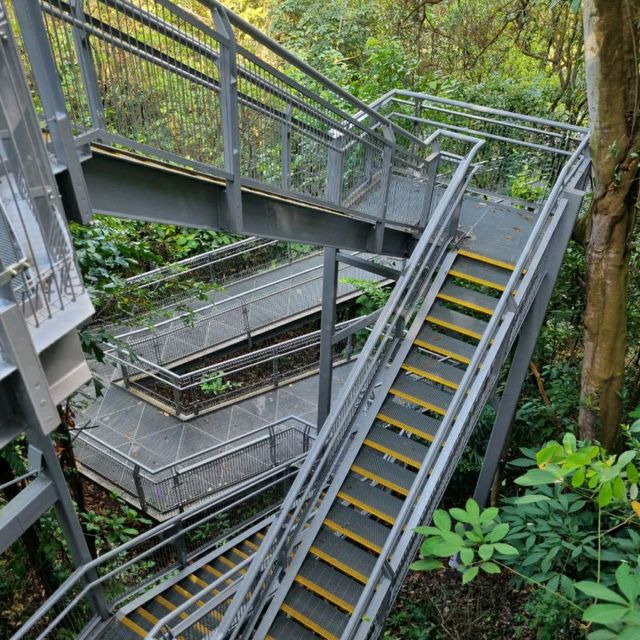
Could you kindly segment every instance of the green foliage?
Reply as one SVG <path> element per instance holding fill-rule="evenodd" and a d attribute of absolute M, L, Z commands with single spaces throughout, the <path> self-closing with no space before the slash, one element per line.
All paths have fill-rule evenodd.
<path fill-rule="evenodd" d="M 595 623 L 599 628 L 588 634 L 589 640 L 634 640 L 640 637 L 640 576 L 637 572 L 633 572 L 628 564 L 620 564 L 615 572 L 616 589 L 614 590 L 592 581 L 581 581 L 576 584 L 576 588 L 597 602 L 588 607 L 584 612 L 583 619 L 587 622 Z"/>
<path fill-rule="evenodd" d="M 233 382 L 224 379 L 225 374 L 223 371 L 219 371 L 207 376 L 200 385 L 200 389 L 205 393 L 212 396 L 218 395 L 225 391 L 240 387 L 243 385 L 238 382 Z"/>
<path fill-rule="evenodd" d="M 504 541 L 509 532 L 509 524 L 500 522 L 497 508 L 480 509 L 476 501 L 469 498 L 464 509 L 454 508 L 448 510 L 437 510 L 434 514 L 432 523 L 436 526 L 417 527 L 416 532 L 425 536 L 420 548 L 421 559 L 410 565 L 413 570 L 437 570 L 445 567 L 439 558 L 457 556 L 462 577 L 462 583 L 466 584 L 474 579 L 480 571 L 489 574 L 498 574 L 501 570 L 499 565 L 495 561 L 518 554 L 518 549 Z"/>
<path fill-rule="evenodd" d="M 96 548 L 100 554 L 126 542 L 140 534 L 140 527 L 145 527 L 151 525 L 152 521 L 142 516 L 134 509 L 128 505 L 118 496 L 112 494 L 113 498 L 117 500 L 119 507 L 119 511 L 106 513 L 98 513 L 92 510 L 79 514 L 84 523 L 86 533 L 94 536 Z"/>
<path fill-rule="evenodd" d="M 545 589 L 540 588 L 532 591 L 521 611 L 516 614 L 513 632 L 513 640 L 528 640 L 532 638 L 539 640 L 576 640 L 584 638 L 584 633 L 575 619 L 575 609 L 568 607 L 567 603 Z"/>
<path fill-rule="evenodd" d="M 351 278 L 341 278 L 339 283 L 348 284 L 357 289 L 361 290 L 362 294 L 356 299 L 357 315 L 368 315 L 383 307 L 386 303 L 391 293 L 391 289 L 381 286 L 375 281 Z"/>

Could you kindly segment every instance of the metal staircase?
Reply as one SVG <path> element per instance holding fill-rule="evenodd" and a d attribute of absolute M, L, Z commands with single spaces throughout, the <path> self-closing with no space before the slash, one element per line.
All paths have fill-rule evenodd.
<path fill-rule="evenodd" d="M 19 433 L 26 417 L 46 458 L 21 500 L 6 506 L 0 519 L 0 542 L 6 546 L 55 502 L 59 508 L 78 568 L 15 636 L 41 638 L 73 628 L 81 638 L 279 639 L 377 638 L 419 544 L 413 529 L 431 518 L 484 407 L 491 401 L 497 414 L 475 496 L 482 500 L 496 465 L 589 176 L 588 135 L 584 129 L 400 90 L 366 106 L 213 0 L 198 0 L 211 19 L 190 13 L 168 0 L 16 0 L 13 6 L 46 122 L 46 139 L 67 215 L 87 222 L 94 212 L 325 244 L 320 365 L 320 431 L 279 512 L 214 550 L 197 547 L 216 514 L 192 521 L 181 515 L 95 560 L 90 560 L 47 434 L 57 423 L 54 403 L 74 389 L 86 373 L 71 329 L 88 316 L 88 300 L 78 280 L 42 140 L 12 39 L 0 42 L 2 167 L 27 155 L 41 172 L 39 184 L 3 168 L 1 184 L 23 189 L 3 211 L 0 329 L 3 338 L 0 379 L 3 400 L 16 398 L 24 412 L 18 425 L 3 424 L 3 444 Z M 331 411 L 330 352 L 335 340 L 336 260 L 355 261 L 335 248 L 410 257 L 384 309 L 371 315 L 376 324 Z M 533 202 L 510 197 L 509 177 L 524 167 L 535 170 Z M 511 354 L 503 393 L 496 393 L 498 377 Z M 251 487 L 225 510 L 228 515 L 247 501 Z M 128 570 L 134 565 L 142 577 L 133 585 Z M 8 21 L 1 12 L 0 35 L 7 35 Z M 13 211 L 23 212 L 21 232 Z M 33 276 L 44 265 L 45 278 Z"/>

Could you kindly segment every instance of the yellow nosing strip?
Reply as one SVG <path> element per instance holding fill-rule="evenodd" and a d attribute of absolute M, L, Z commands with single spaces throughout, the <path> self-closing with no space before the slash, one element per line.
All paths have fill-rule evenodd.
<path fill-rule="evenodd" d="M 171 611 L 177 610 L 177 606 L 172 603 L 159 594 L 155 599 L 155 600 L 165 608 Z M 200 623 L 196 623 L 194 626 L 202 633 L 206 634 L 211 633 L 209 629 Z M 180 612 L 179 617 L 184 620 L 190 617 L 185 612 Z M 219 619 L 221 619 L 221 615 L 216 612 L 209 612 Z M 184 640 L 184 636 L 180 636 L 179 639 Z M 191 595 L 189 593 L 189 598 Z"/>
<path fill-rule="evenodd" d="M 492 258 L 464 249 L 458 250 L 458 254 L 472 259 L 503 268 L 510 271 L 514 271 L 514 265 L 503 261 Z"/>
<path fill-rule="evenodd" d="M 232 549 L 232 552 L 234 552 L 241 556 L 244 560 L 245 559 L 248 557 L 249 557 L 247 553 L 243 551 L 236 547 Z"/>
<path fill-rule="evenodd" d="M 143 638 L 147 637 L 147 631 L 131 620 L 125 616 L 120 619 L 120 622 L 123 624 L 135 633 Z"/>
<path fill-rule="evenodd" d="M 470 358 L 460 355 L 427 342 L 419 339 L 416 339 L 413 343 L 423 348 L 436 353 L 453 359 L 464 364 L 468 364 L 471 362 Z"/>
<path fill-rule="evenodd" d="M 493 310 L 471 302 L 463 300 L 452 295 L 447 294 L 442 292 L 439 292 L 436 297 L 439 299 L 444 300 L 469 309 L 482 313 L 489 315 L 493 315 Z"/>
<path fill-rule="evenodd" d="M 249 540 L 244 541 L 247 545 L 248 546 L 254 550 L 258 550 L 259 548 L 259 546 L 253 542 Z"/>
<path fill-rule="evenodd" d="M 351 468 L 354 472 L 360 475 L 386 487 L 400 494 L 407 496 L 409 492 L 407 489 L 377 474 L 355 464 Z"/>
<path fill-rule="evenodd" d="M 426 320 L 432 323 L 443 327 L 464 335 L 480 340 L 482 337 L 482 335 L 476 332 L 460 327 L 456 326 L 455 324 L 451 323 L 435 318 L 432 316 L 427 316 Z"/>
<path fill-rule="evenodd" d="M 459 385 L 451 381 L 418 368 L 408 364 L 404 363 L 402 366 L 403 369 L 420 376 L 452 389 L 457 389 Z"/>
<path fill-rule="evenodd" d="M 397 427 L 413 434 L 427 441 L 431 442 L 434 438 L 433 436 L 418 429 L 402 422 L 385 415 L 383 412 L 379 412 L 376 417 L 380 419 L 393 426 Z M 395 453 L 389 455 L 396 457 Z"/>
<path fill-rule="evenodd" d="M 420 462 L 385 447 L 373 441 L 366 439 L 364 442 L 365 445 L 395 458 L 417 469 L 421 468 L 420 467 Z"/>
<path fill-rule="evenodd" d="M 139 615 L 152 624 L 154 624 L 158 622 L 158 618 L 152 614 L 141 607 L 138 607 L 136 610 Z"/>
<path fill-rule="evenodd" d="M 222 577 L 223 573 L 218 570 L 213 568 L 209 565 L 208 564 L 203 566 L 203 568 L 217 578 Z M 233 583 L 233 579 L 229 578 L 225 580 L 229 585 Z"/>
<path fill-rule="evenodd" d="M 353 607 L 343 599 L 329 591 L 321 587 L 307 578 L 298 574 L 295 579 L 297 582 L 323 598 L 350 613 L 353 611 Z"/>
<path fill-rule="evenodd" d="M 505 286 L 491 281 L 464 273 L 455 269 L 449 270 L 449 275 L 464 280 L 490 288 L 500 291 L 505 291 Z"/>
<path fill-rule="evenodd" d="M 337 494 L 338 498 L 345 500 L 357 507 L 377 517 L 391 525 L 395 524 L 395 519 L 373 507 L 372 507 L 342 491 Z"/>
<path fill-rule="evenodd" d="M 439 407 L 420 398 L 415 397 L 405 393 L 397 390 L 398 389 L 391 388 L 390 393 L 394 395 L 410 402 L 421 406 L 434 412 L 444 416 L 446 413 L 446 409 Z"/>
<path fill-rule="evenodd" d="M 366 547 L 376 553 L 380 553 L 382 549 L 381 547 L 373 543 L 335 522 L 327 518 L 324 523 L 327 527 L 337 532 Z"/>
<path fill-rule="evenodd" d="M 312 546 L 309 551 L 314 555 L 348 575 L 363 584 L 366 584 L 369 577 L 356 571 L 349 566 L 336 559 L 336 558 L 325 552 L 317 547 Z"/>
<path fill-rule="evenodd" d="M 189 578 L 189 579 L 197 585 L 203 587 L 207 587 L 208 585 L 209 584 L 200 578 L 190 573 Z"/>
<path fill-rule="evenodd" d="M 194 595 L 182 587 L 178 585 L 173 585 L 173 587 L 176 592 L 187 600 L 189 600 Z M 205 606 L 203 600 L 198 600 L 194 603 L 199 607 Z"/>
<path fill-rule="evenodd" d="M 286 613 L 286 614 L 302 623 L 305 626 L 327 640 L 339 640 L 338 637 L 326 630 L 304 615 L 300 613 L 287 604 L 282 604 L 280 609 Z"/>

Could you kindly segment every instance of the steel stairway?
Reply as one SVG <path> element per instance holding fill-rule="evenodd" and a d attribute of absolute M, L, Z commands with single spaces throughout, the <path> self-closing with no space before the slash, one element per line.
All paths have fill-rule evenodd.
<path fill-rule="evenodd" d="M 265 619 L 279 605 L 272 625 L 262 625 L 257 634 L 274 640 L 323 638 L 330 640 L 340 638 L 354 609 L 408 494 L 422 465 L 461 380 L 511 274 L 514 267 L 476 254 L 469 254 L 457 252 L 433 303 L 428 301 L 420 312 L 425 316 L 424 323 L 415 337 L 380 409 L 357 451 L 352 449 L 347 477 L 338 476 L 340 487 L 309 549 L 284 597 L 282 587 Z"/>

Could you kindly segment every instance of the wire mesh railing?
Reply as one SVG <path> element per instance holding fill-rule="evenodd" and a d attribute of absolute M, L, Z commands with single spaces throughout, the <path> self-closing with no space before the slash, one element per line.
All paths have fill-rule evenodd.
<path fill-rule="evenodd" d="M 121 371 L 121 382 L 125 388 L 151 399 L 165 411 L 185 419 L 216 409 L 244 398 L 276 388 L 284 383 L 289 383 L 316 372 L 319 364 L 321 334 L 320 330 L 308 333 L 207 366 L 198 367 L 191 371 L 184 373 L 161 367 L 125 350 L 114 348 L 104 357 Z M 359 353 L 363 341 L 355 334 L 350 334 L 333 344 L 333 359 L 334 365 L 349 361 Z M 362 317 L 336 324 L 336 330 L 344 329 L 363 319 Z"/>
<path fill-rule="evenodd" d="M 354 215 L 417 227 L 423 214 L 419 210 L 409 218 L 405 209 L 391 209 L 386 193 L 393 163 L 396 175 L 412 189 L 428 191 L 427 171 L 437 155 L 419 139 L 372 110 L 214 0 L 197 0 L 188 11 L 168 0 L 27 0 L 17 13 L 24 31 L 26 48 L 46 116 L 55 100 L 48 94 L 54 91 L 66 108 L 76 139 L 119 146 L 226 181 L 234 189 L 249 187 L 323 205 L 348 209 Z M 58 70 L 59 88 L 45 87 L 45 64 Z M 51 59 L 43 63 L 43 52 Z"/>
<path fill-rule="evenodd" d="M 148 326 L 172 316 L 185 314 L 230 295 L 235 285 L 257 277 L 262 273 L 288 265 L 293 268 L 294 263 L 319 253 L 318 248 L 310 245 L 258 238 L 247 238 L 204 253 L 162 266 L 126 279 L 127 294 L 126 303 L 121 300 L 113 300 L 113 294 L 96 292 L 99 297 L 98 312 L 94 318 L 95 324 L 116 334 L 130 327 Z"/>
<path fill-rule="evenodd" d="M 151 373 L 158 374 L 160 367 L 167 368 L 170 363 L 180 363 L 243 341 L 252 344 L 253 338 L 266 330 L 285 326 L 319 311 L 321 306 L 323 267 L 319 259 L 313 266 L 308 266 L 302 261 L 292 264 L 287 273 L 278 272 L 279 276 L 249 290 L 204 306 L 194 311 L 183 312 L 149 326 L 115 335 L 115 343 L 122 359 L 122 353 L 129 353 L 128 359 L 133 363 L 154 363 Z M 364 269 L 340 263 L 337 301 L 342 303 L 359 295 L 358 279 L 383 283 L 387 280 Z M 369 256 L 376 262 L 396 267 L 400 261 L 387 258 Z M 115 351 L 106 351 L 110 355 Z"/>
<path fill-rule="evenodd" d="M 45 603 L 16 631 L 13 640 L 43 640 L 49 638 L 86 637 L 89 631 L 98 629 L 105 623 L 92 613 L 89 603 L 93 592 L 99 588 L 104 595 L 109 613 L 113 613 L 197 559 L 228 542 L 243 538 L 253 525 L 261 521 L 267 525 L 286 494 L 296 472 L 295 468 L 284 467 L 246 482 L 200 506 L 193 507 L 156 526 L 126 543 L 108 551 L 83 567 L 76 569 Z"/>
<path fill-rule="evenodd" d="M 503 195 L 531 204 L 540 205 L 545 202 L 563 166 L 582 141 L 585 130 L 577 126 L 429 95 L 397 89 L 377 100 L 373 106 L 393 121 L 410 130 L 417 136 L 425 137 L 441 129 L 472 135 L 480 134 L 485 142 L 476 159 L 482 169 L 476 173 L 471 186 L 486 194 Z M 460 143 L 448 139 L 441 149 L 443 153 L 460 153 Z"/>
<path fill-rule="evenodd" d="M 0 263 L 3 285 L 10 283 L 13 296 L 22 312 L 28 325 L 33 332 L 43 328 L 47 321 L 69 310 L 84 291 L 63 217 L 63 212 L 55 181 L 44 150 L 38 123 L 29 121 L 30 115 L 22 106 L 29 97 L 22 80 L 9 76 L 11 65 L 19 66 L 19 60 L 8 60 L 14 50 L 0 47 L 2 91 L 0 95 Z M 44 329 L 38 332 L 40 349 L 47 339 Z M 7 18 L 0 7 L 1 18 L 5 25 Z"/>
<path fill-rule="evenodd" d="M 438 266 L 457 230 L 461 202 L 474 170 L 472 160 L 482 144 L 481 140 L 460 135 L 458 139 L 467 142 L 469 151 L 454 175 L 449 186 L 421 237 L 364 347 L 317 439 L 311 456 L 307 458 L 283 507 L 281 514 L 274 522 L 218 629 L 219 637 L 235 638 L 244 629 L 252 629 L 256 617 L 277 586 L 279 578 L 293 560 L 290 554 L 318 500 L 328 478 L 332 477 L 340 463 L 345 445 L 353 428 L 353 420 L 368 396 L 379 372 L 402 339 L 405 325 L 411 320 L 437 271 Z"/>
<path fill-rule="evenodd" d="M 145 512 L 157 518 L 165 518 L 191 505 L 207 499 L 249 479 L 299 461 L 307 452 L 315 434 L 315 427 L 301 418 L 290 416 L 277 421 L 156 468 L 150 467 L 103 441 L 88 429 L 79 428 L 74 440 L 74 450 L 77 461 L 87 474 L 125 494 Z M 92 427 L 101 425 L 93 421 Z"/>

